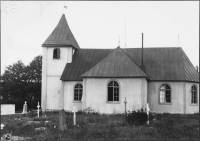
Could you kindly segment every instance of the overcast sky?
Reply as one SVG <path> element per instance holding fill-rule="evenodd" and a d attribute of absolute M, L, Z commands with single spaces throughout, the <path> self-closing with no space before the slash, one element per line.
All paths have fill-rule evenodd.
<path fill-rule="evenodd" d="M 20 60 L 27 66 L 33 59 L 36 55 L 42 55 L 42 47 L 40 47 L 56 26 L 64 12 L 66 16 L 69 26 L 78 43 L 81 48 L 116 48 L 119 43 L 119 35 L 121 48 L 124 48 L 125 42 L 125 22 L 126 24 L 126 42 L 127 48 L 132 48 L 141 47 L 141 33 L 144 32 L 144 47 L 182 47 L 194 66 L 199 65 L 199 1 L 149 1 L 130 1 L 126 2 L 122 1 L 112 1 L 108 2 L 104 1 L 87 2 L 73 1 L 74 2 L 62 1 L 58 2 L 50 1 L 1 1 L 1 75 L 4 71 L 5 67 L 14 63 Z M 66 5 L 68 9 L 63 9 L 64 5 Z"/>

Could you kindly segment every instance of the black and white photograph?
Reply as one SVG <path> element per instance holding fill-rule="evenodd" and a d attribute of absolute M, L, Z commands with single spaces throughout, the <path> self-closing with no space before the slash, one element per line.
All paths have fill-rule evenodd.
<path fill-rule="evenodd" d="M 1 71 L 0 88 L 1 110 L 1 140 L 33 140 L 37 141 L 44 140 L 157 140 L 199 140 L 199 19 L 199 1 L 1 1 Z"/>

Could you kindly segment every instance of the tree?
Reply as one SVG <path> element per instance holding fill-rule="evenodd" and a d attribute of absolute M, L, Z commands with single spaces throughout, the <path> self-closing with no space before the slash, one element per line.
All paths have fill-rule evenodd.
<path fill-rule="evenodd" d="M 39 56 L 35 57 L 33 61 L 28 65 L 30 66 L 27 66 L 28 84 L 26 88 L 26 97 L 28 102 L 30 103 L 31 107 L 35 107 L 37 106 L 37 102 L 40 102 L 41 104 L 41 86 L 42 70 L 42 56 Z"/>
<path fill-rule="evenodd" d="M 41 78 L 42 60 L 42 56 L 38 56 L 34 58 L 34 60 L 27 66 L 26 66 L 21 62 L 23 61 L 18 61 L 12 65 L 9 65 L 6 69 L 4 73 L 1 78 L 1 94 L 3 97 L 2 102 L 9 103 L 15 103 L 16 105 L 16 109 L 22 109 L 24 101 L 28 101 L 28 108 L 35 108 L 37 103 L 41 101 Z"/>

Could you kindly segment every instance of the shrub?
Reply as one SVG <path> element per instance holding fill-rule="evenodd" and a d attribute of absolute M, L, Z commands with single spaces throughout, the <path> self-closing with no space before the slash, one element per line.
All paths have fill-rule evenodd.
<path fill-rule="evenodd" d="M 32 118 L 37 116 L 37 112 L 33 110 L 30 110 L 28 113 L 28 117 Z"/>
<path fill-rule="evenodd" d="M 85 114 L 85 111 L 79 110 L 75 113 L 78 115 L 82 115 Z"/>
<path fill-rule="evenodd" d="M 147 113 L 141 108 L 141 109 L 136 111 L 135 109 L 134 111 L 127 113 L 127 114 L 125 118 L 127 123 L 131 125 L 134 125 L 132 124 L 137 125 L 142 125 L 146 123 L 148 119 Z"/>

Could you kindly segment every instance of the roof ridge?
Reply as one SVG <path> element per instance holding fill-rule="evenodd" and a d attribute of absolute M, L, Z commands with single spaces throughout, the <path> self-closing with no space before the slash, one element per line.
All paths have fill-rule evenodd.
<path fill-rule="evenodd" d="M 152 49 L 150 48 L 156 49 L 160 49 L 167 48 L 171 48 L 176 49 L 181 48 L 183 47 L 146 47 L 142 49 Z M 132 47 L 130 48 L 122 48 L 125 49 L 141 49 L 141 47 Z"/>
<path fill-rule="evenodd" d="M 113 50 L 117 48 L 112 49 L 114 48 L 80 48 L 80 50 Z"/>

